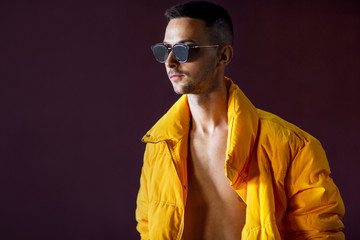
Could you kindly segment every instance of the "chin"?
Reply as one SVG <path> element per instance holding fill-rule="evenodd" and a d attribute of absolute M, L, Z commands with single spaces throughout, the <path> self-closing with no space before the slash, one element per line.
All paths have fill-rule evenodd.
<path fill-rule="evenodd" d="M 179 85 L 179 84 L 174 83 L 172 82 L 173 89 L 176 94 L 180 94 L 181 95 L 187 93 L 184 91 L 184 87 Z"/>
<path fill-rule="evenodd" d="M 188 93 L 182 90 L 184 89 L 180 89 L 175 87 L 173 88 L 175 93 L 181 95 L 186 94 Z"/>
<path fill-rule="evenodd" d="M 184 85 L 180 85 L 175 83 L 173 83 L 173 88 L 175 93 L 183 95 L 181 94 L 192 94 L 197 92 L 195 87 L 191 84 Z"/>

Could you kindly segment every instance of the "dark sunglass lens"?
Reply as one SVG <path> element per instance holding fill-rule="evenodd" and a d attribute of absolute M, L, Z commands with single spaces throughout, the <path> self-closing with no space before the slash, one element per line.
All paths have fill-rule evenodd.
<path fill-rule="evenodd" d="M 172 50 L 175 56 L 179 62 L 183 63 L 187 61 L 188 60 L 189 52 L 189 46 L 185 45 L 186 44 L 182 44 L 176 45 L 175 43 Z"/>
<path fill-rule="evenodd" d="M 156 60 L 162 63 L 164 63 L 166 60 L 168 56 L 169 52 L 166 46 L 165 46 L 161 44 L 158 44 L 151 46 L 152 51 Z"/>

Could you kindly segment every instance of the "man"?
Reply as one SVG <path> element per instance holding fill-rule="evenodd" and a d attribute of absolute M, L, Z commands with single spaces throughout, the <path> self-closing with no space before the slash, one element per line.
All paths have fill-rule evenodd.
<path fill-rule="evenodd" d="M 233 33 L 231 20 L 227 12 L 221 7 L 208 2 L 191 2 L 172 7 L 165 12 L 168 22 L 163 43 L 156 44 L 151 47 L 155 57 L 159 62 L 164 63 L 174 91 L 182 96 L 142 139 L 146 146 L 138 196 L 136 213 L 137 227 L 142 239 L 311 239 L 316 238 L 327 239 L 344 239 L 342 219 L 344 212 L 344 206 L 338 190 L 329 175 L 330 171 L 325 154 L 320 144 L 315 138 L 289 123 L 274 115 L 255 108 L 236 85 L 229 79 L 223 76 L 225 69 L 232 59 L 233 51 L 232 45 Z"/>

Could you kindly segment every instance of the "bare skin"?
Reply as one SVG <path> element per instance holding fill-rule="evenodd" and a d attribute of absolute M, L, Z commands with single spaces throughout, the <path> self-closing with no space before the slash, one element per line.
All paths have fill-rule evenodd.
<path fill-rule="evenodd" d="M 188 172 L 188 192 L 185 211 L 185 223 L 183 235 L 183 239 L 225 239 L 241 239 L 241 232 L 245 223 L 246 205 L 232 188 L 229 181 L 225 175 L 224 168 L 228 133 L 227 104 L 227 94 L 228 90 L 224 78 L 224 72 L 225 68 L 232 58 L 232 48 L 229 44 L 215 49 L 203 49 L 193 58 L 185 63 L 179 63 L 171 52 L 165 64 L 170 80 L 173 85 L 175 92 L 182 94 L 188 94 L 188 101 L 192 118 L 189 137 Z M 164 41 L 172 45 L 178 42 L 184 42 L 196 45 L 210 45 L 204 21 L 190 18 L 178 18 L 170 21 L 166 29 Z"/>

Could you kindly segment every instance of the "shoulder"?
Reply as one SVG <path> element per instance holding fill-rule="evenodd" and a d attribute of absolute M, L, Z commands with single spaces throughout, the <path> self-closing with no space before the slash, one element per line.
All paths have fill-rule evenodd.
<path fill-rule="evenodd" d="M 318 140 L 310 134 L 301 129 L 295 125 L 289 122 L 274 114 L 258 109 L 257 109 L 259 117 L 259 127 L 260 135 L 265 135 L 278 143 L 283 142 L 290 142 L 294 144 L 298 144 L 302 145 L 308 142 L 316 142 L 320 144 Z"/>
<path fill-rule="evenodd" d="M 258 109 L 259 121 L 257 151 L 263 155 L 266 155 L 273 168 L 284 170 L 291 166 L 302 165 L 302 168 L 308 165 L 320 165 L 323 167 L 327 168 L 328 163 L 324 151 L 320 142 L 316 138 L 293 124 L 271 113 Z"/>

